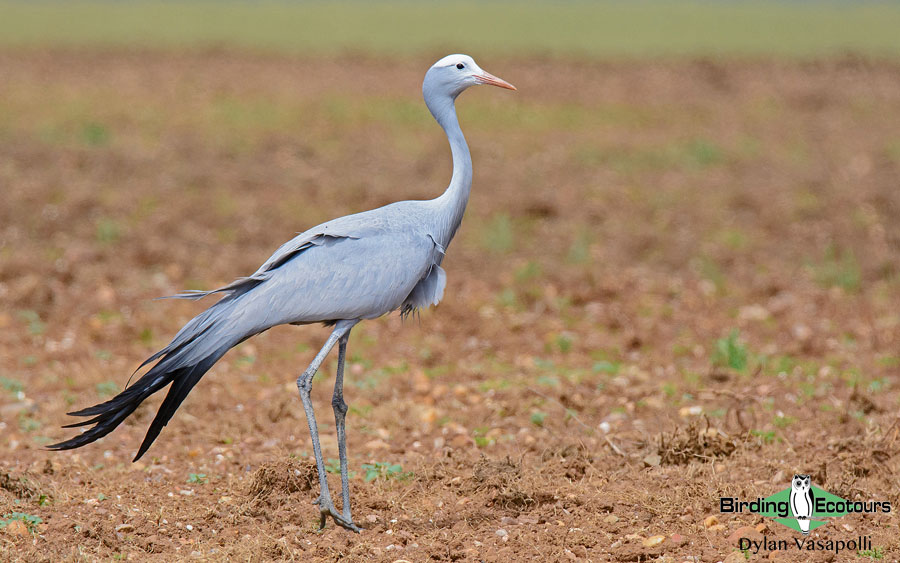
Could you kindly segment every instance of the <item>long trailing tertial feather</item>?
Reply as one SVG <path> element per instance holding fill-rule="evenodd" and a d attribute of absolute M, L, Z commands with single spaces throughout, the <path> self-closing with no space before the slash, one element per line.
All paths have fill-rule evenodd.
<path fill-rule="evenodd" d="M 157 360 L 147 373 L 110 400 L 69 414 L 75 416 L 92 418 L 65 426 L 66 428 L 93 425 L 90 429 L 68 440 L 47 446 L 51 450 L 73 449 L 95 441 L 107 435 L 122 423 L 145 399 L 169 385 L 171 386 L 138 451 L 135 462 L 144 454 L 172 417 L 190 391 L 208 370 L 233 346 L 252 335 L 235 333 L 219 329 L 234 312 L 237 296 L 233 294 L 226 297 L 190 321 L 176 336 L 170 344 L 146 360 L 139 369 Z"/>

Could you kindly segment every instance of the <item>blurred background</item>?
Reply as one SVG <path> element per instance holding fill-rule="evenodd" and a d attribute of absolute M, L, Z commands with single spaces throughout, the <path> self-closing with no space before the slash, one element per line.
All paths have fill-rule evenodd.
<path fill-rule="evenodd" d="M 899 499 L 895 478 L 900 324 L 900 4 L 894 2 L 143 2 L 0 2 L 0 529 L 21 520 L 25 535 L 1 531 L 0 559 L 94 560 L 197 557 L 214 560 L 374 558 L 440 559 L 649 560 L 665 554 L 719 561 L 734 553 L 733 533 L 760 521 L 715 512 L 718 496 L 765 497 L 784 488 L 792 473 L 813 473 L 813 484 L 850 500 Z M 120 392 L 139 362 L 163 346 L 204 304 L 152 300 L 185 289 L 210 289 L 254 271 L 285 239 L 327 219 L 400 200 L 435 197 L 446 187 L 451 169 L 448 143 L 421 100 L 421 79 L 434 60 L 461 51 L 520 90 L 471 89 L 457 107 L 473 155 L 475 179 L 466 219 L 444 262 L 449 286 L 440 307 L 406 323 L 394 316 L 361 324 L 352 334 L 346 397 L 355 512 L 369 531 L 352 538 L 332 529 L 316 536 L 308 472 L 310 445 L 293 381 L 326 337 L 322 327 L 279 327 L 242 344 L 220 361 L 200 383 L 141 463 L 129 463 L 159 400 L 155 398 L 101 443 L 73 452 L 47 454 L 41 446 L 69 437 L 67 413 Z M 892 521 L 849 516 L 840 521 L 873 538 L 873 560 L 898 549 Z M 317 378 L 313 393 L 327 457 L 336 457 L 330 409 L 331 360 Z M 829 525 L 816 531 L 838 538 L 847 529 Z"/>
<path fill-rule="evenodd" d="M 810 1 L 769 2 L 715 1 L 649 1 L 633 2 L 392 2 L 287 2 L 117 1 L 95 2 L 3 2 L 2 44 L 13 46 L 38 45 L 164 47 L 191 47 L 230 46 L 259 51 L 320 54 L 351 51 L 410 56 L 425 50 L 441 52 L 461 47 L 485 55 L 669 56 L 718 54 L 811 56 L 849 51 L 880 55 L 897 53 L 898 8 L 894 2 Z"/>

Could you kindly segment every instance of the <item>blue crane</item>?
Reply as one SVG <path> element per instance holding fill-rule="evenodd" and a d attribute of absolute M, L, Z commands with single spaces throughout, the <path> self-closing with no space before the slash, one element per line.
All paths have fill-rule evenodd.
<path fill-rule="evenodd" d="M 447 280 L 441 264 L 447 248 L 460 225 L 468 200 L 472 181 L 472 158 L 457 119 L 454 100 L 470 86 L 485 84 L 515 90 L 513 85 L 482 70 L 470 56 L 458 54 L 442 58 L 427 71 L 422 87 L 426 105 L 449 139 L 454 169 L 448 188 L 437 199 L 398 202 L 373 210 L 334 219 L 306 231 L 282 245 L 255 273 L 212 291 L 189 291 L 171 297 L 194 299 L 216 294 L 223 297 L 187 323 L 168 345 L 148 358 L 140 367 L 156 362 L 143 376 L 109 401 L 68 414 L 88 418 L 66 427 L 94 425 L 76 437 L 47 447 L 56 450 L 77 448 L 97 440 L 114 430 L 149 396 L 171 385 L 134 459 L 140 459 L 202 376 L 233 346 L 276 325 L 321 323 L 333 327 L 328 339 L 297 382 L 310 431 L 320 484 L 319 507 L 321 529 L 329 516 L 341 527 L 359 532 L 352 519 L 349 494 L 345 423 L 347 407 L 343 397 L 344 366 L 349 335 L 355 324 L 399 310 L 401 316 L 440 303 Z M 342 512 L 335 509 L 329 489 L 310 392 L 314 375 L 334 346 L 338 345 L 338 365 L 332 402 L 338 441 L 342 491 Z"/>

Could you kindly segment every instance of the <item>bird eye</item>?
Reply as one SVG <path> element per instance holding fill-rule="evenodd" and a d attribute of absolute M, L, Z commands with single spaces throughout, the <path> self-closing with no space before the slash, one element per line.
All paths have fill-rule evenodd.
<path fill-rule="evenodd" d="M 462 69 L 466 66 L 462 63 L 457 63 L 456 68 L 458 69 Z"/>

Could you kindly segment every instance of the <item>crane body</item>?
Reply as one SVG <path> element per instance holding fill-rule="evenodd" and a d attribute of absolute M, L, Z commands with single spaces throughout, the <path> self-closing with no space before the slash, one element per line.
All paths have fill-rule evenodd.
<path fill-rule="evenodd" d="M 169 386 L 166 396 L 137 453 L 135 461 L 145 453 L 196 383 L 233 346 L 276 325 L 323 323 L 334 327 L 325 344 L 297 381 L 311 436 L 320 482 L 319 508 L 321 528 L 330 515 L 339 526 L 358 532 L 350 511 L 345 424 L 347 406 L 343 398 L 343 373 L 349 333 L 358 322 L 399 310 L 402 315 L 440 303 L 446 284 L 446 275 L 440 264 L 460 223 L 468 200 L 472 177 L 471 157 L 456 117 L 454 102 L 459 93 L 475 84 L 489 84 L 515 90 L 513 86 L 483 71 L 467 55 L 451 55 L 438 61 L 428 72 L 422 87 L 427 106 L 449 137 L 454 166 L 450 184 L 441 196 L 430 200 L 397 202 L 383 207 L 331 220 L 303 232 L 281 246 L 255 273 L 212 291 L 189 291 L 171 297 L 196 300 L 211 295 L 221 295 L 221 299 L 188 322 L 168 345 L 143 362 L 140 368 L 153 364 L 143 376 L 109 401 L 69 414 L 91 418 L 68 426 L 94 426 L 71 439 L 47 447 L 51 449 L 71 449 L 91 443 L 111 432 L 149 396 Z M 331 501 L 310 392 L 313 375 L 336 344 L 340 350 L 332 404 L 338 437 L 342 487 L 342 510 L 339 514 Z"/>

